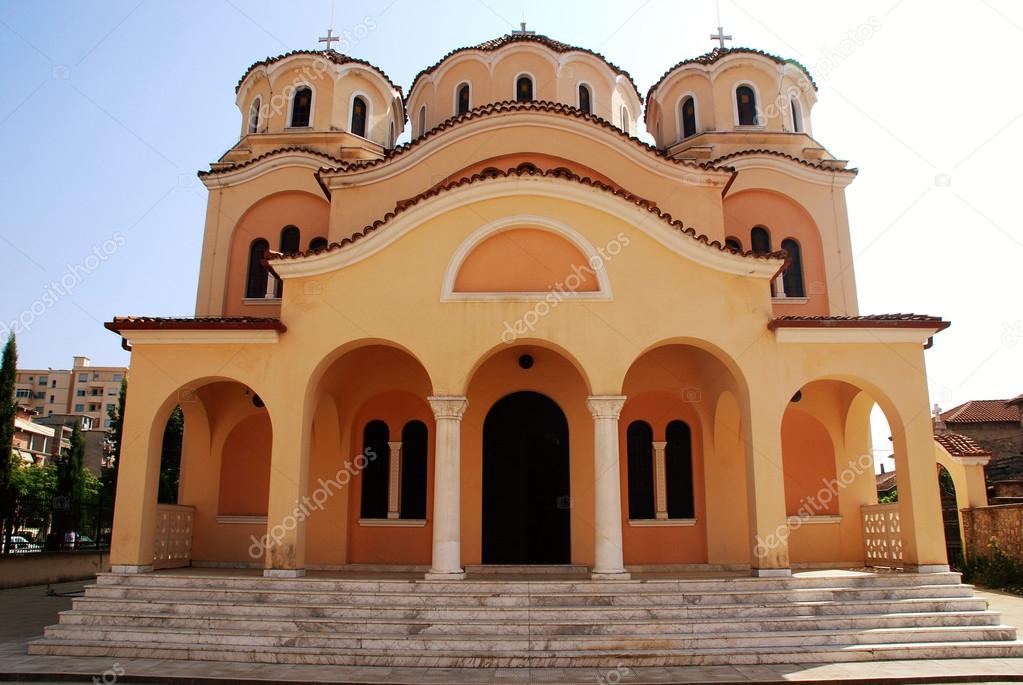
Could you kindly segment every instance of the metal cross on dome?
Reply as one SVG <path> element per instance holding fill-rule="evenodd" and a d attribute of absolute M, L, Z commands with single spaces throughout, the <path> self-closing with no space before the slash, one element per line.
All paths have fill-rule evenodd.
<path fill-rule="evenodd" d="M 711 34 L 710 39 L 719 41 L 720 49 L 725 49 L 725 40 L 731 41 L 733 36 L 724 34 L 722 25 L 717 27 L 717 34 Z"/>
<path fill-rule="evenodd" d="M 332 29 L 328 29 L 327 36 L 319 38 L 318 42 L 327 44 L 326 50 L 332 50 L 332 43 L 340 41 L 340 37 L 333 36 Z"/>
<path fill-rule="evenodd" d="M 535 31 L 527 30 L 526 27 L 526 22 L 523 20 L 520 24 L 520 29 L 512 31 L 512 35 L 535 35 Z"/>

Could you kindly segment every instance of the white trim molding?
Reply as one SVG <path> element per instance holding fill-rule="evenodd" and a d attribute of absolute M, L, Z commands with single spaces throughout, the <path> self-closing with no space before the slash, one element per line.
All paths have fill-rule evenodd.
<path fill-rule="evenodd" d="M 186 345 L 193 344 L 264 344 L 277 343 L 279 339 L 279 330 L 256 330 L 232 329 L 220 330 L 210 329 L 178 330 L 133 330 L 129 329 L 121 332 L 122 337 L 129 341 L 130 345 L 141 344 L 161 344 L 172 345 L 181 344 Z"/>
<path fill-rule="evenodd" d="M 586 257 L 589 268 L 596 277 L 599 290 L 582 292 L 570 291 L 558 291 L 558 298 L 585 300 L 612 300 L 613 296 L 604 260 L 593 246 L 581 233 L 564 223 L 536 215 L 515 215 L 491 222 L 480 227 L 464 240 L 452 256 L 446 269 L 442 286 L 441 301 L 514 301 L 547 299 L 551 294 L 550 290 L 531 292 L 460 292 L 453 290 L 458 274 L 466 259 L 475 249 L 489 238 L 511 230 L 530 229 L 545 231 L 565 239 L 574 246 Z M 599 268 L 591 267 L 598 262 Z"/>
<path fill-rule="evenodd" d="M 802 516 L 797 515 L 795 516 L 788 516 L 785 524 L 789 527 L 800 527 L 804 525 L 825 524 L 840 524 L 844 518 L 840 515 L 824 515 Z"/>
<path fill-rule="evenodd" d="M 260 516 L 256 515 L 216 515 L 216 522 L 219 524 L 234 525 L 266 525 L 268 518 L 264 515 Z"/>
<path fill-rule="evenodd" d="M 694 527 L 698 519 L 692 518 L 690 519 L 629 519 L 627 524 L 631 527 Z"/>
<path fill-rule="evenodd" d="M 361 527 L 397 527 L 401 528 L 416 527 L 425 527 L 427 521 L 424 519 L 382 519 L 360 518 L 358 522 Z"/>

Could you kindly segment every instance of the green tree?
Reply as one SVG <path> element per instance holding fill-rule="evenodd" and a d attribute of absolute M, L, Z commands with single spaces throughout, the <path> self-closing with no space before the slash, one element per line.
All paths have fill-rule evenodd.
<path fill-rule="evenodd" d="M 161 457 L 160 482 L 158 502 L 168 504 L 176 504 L 178 492 L 184 423 L 183 413 L 178 405 L 173 411 L 168 420 L 163 437 Z"/>
<path fill-rule="evenodd" d="M 11 482 L 13 494 L 15 530 L 19 530 L 29 523 L 35 523 L 42 532 L 49 528 L 51 513 L 51 504 L 56 493 L 57 483 L 56 465 L 42 464 L 25 465 L 19 464 L 13 469 Z"/>
<path fill-rule="evenodd" d="M 80 523 L 81 507 L 84 491 L 83 467 L 85 450 L 85 443 L 77 419 L 73 425 L 69 448 L 63 451 L 56 464 L 57 482 L 57 493 L 54 499 L 54 509 L 55 531 L 58 543 L 62 543 L 68 531 L 76 531 Z"/>
<path fill-rule="evenodd" d="M 107 411 L 110 422 L 108 437 L 110 448 L 111 466 L 103 471 L 103 501 L 112 505 L 115 499 L 117 478 L 119 471 L 120 458 L 123 439 L 123 425 L 127 386 L 127 378 L 121 380 L 118 402 Z"/>
<path fill-rule="evenodd" d="M 13 532 L 14 500 L 11 484 L 13 469 L 13 445 L 14 429 L 17 407 L 15 393 L 17 358 L 15 335 L 11 332 L 4 348 L 0 368 L 0 517 L 3 521 L 2 532 L 5 550 L 10 550 L 9 539 Z"/>

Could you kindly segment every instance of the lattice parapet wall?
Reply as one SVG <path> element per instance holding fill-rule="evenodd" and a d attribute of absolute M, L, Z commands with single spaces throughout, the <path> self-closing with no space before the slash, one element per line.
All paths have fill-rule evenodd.
<path fill-rule="evenodd" d="M 865 564 L 873 566 L 900 567 L 903 563 L 903 555 L 900 517 L 897 503 L 884 505 L 869 505 L 861 507 L 863 530 Z"/>
<path fill-rule="evenodd" d="M 189 506 L 159 504 L 157 510 L 156 537 L 154 543 L 154 569 L 184 567 L 190 565 L 195 509 Z"/>

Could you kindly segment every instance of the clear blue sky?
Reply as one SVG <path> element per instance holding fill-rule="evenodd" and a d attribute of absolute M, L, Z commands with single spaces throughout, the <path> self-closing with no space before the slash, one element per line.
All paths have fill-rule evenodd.
<path fill-rule="evenodd" d="M 66 367 L 75 353 L 91 356 L 95 364 L 127 364 L 117 337 L 101 328 L 102 322 L 121 314 L 188 315 L 193 311 L 206 192 L 194 175 L 236 142 L 240 124 L 232 87 L 251 62 L 292 49 L 313 48 L 332 20 L 336 33 L 374 26 L 349 52 L 376 64 L 406 89 L 416 73 L 452 49 L 504 34 L 525 15 L 530 27 L 561 40 L 597 50 L 632 73 L 643 92 L 676 61 L 708 51 L 717 21 L 711 0 L 666 0 L 601 2 L 468 0 L 449 2 L 246 2 L 242 0 L 79 2 L 8 2 L 0 5 L 0 59 L 4 65 L 0 102 L 0 146 L 3 150 L 0 233 L 6 269 L 0 321 L 24 318 L 31 325 L 18 336 L 22 366 Z M 1023 392 L 1023 303 L 1019 277 L 1023 246 L 1014 170 L 1023 147 L 1023 89 L 1017 88 L 1018 46 L 1023 39 L 1023 7 L 1007 0 L 965 0 L 950 9 L 922 0 L 840 3 L 721 0 L 721 17 L 738 44 L 800 59 L 814 72 L 821 89 L 813 117 L 817 140 L 862 171 L 848 193 L 862 312 L 873 313 L 911 311 L 942 315 L 954 322 L 927 356 L 932 399 L 947 407 L 970 398 L 1011 396 Z M 70 273 L 71 294 L 48 297 L 49 284 Z"/>

